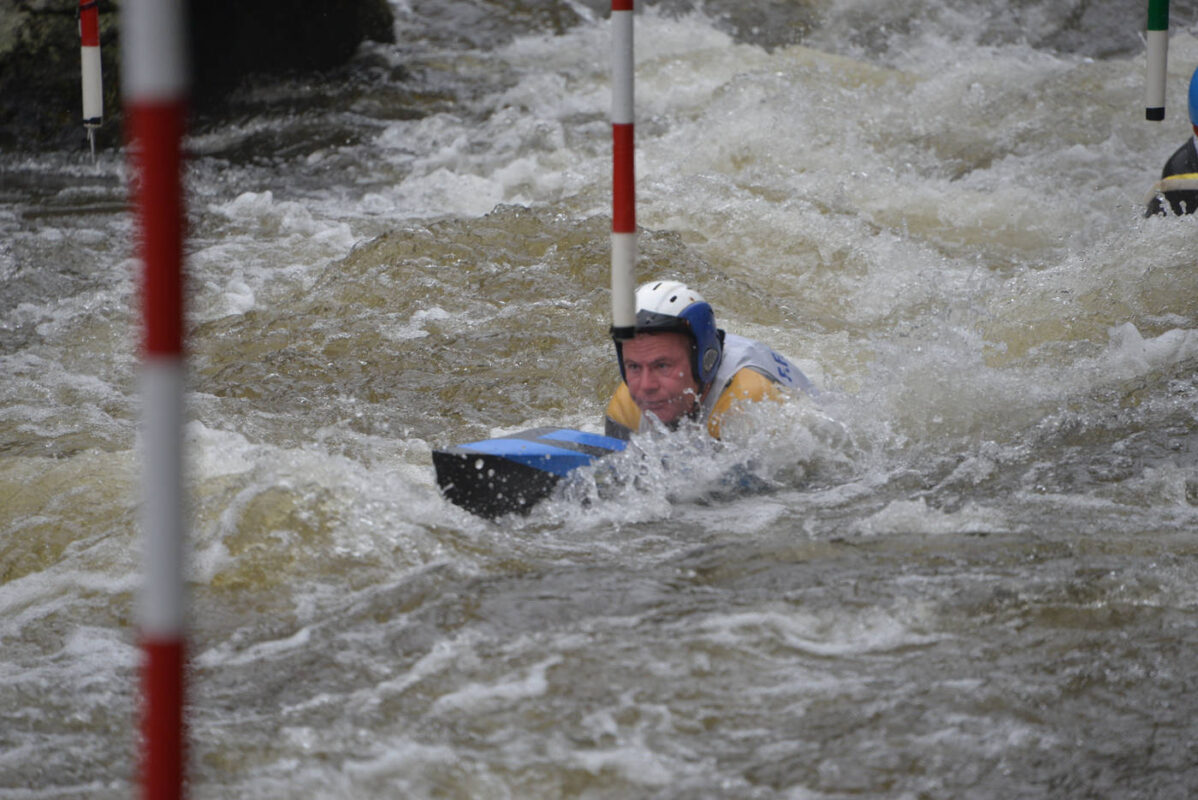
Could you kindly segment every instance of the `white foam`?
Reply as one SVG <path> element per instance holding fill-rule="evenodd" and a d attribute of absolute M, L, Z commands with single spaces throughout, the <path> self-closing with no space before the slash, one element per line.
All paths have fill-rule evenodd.
<path fill-rule="evenodd" d="M 476 711 L 485 708 L 505 707 L 519 701 L 537 698 L 546 694 L 549 684 L 546 674 L 550 668 L 563 662 L 561 656 L 554 656 L 533 664 L 524 674 L 509 674 L 495 683 L 487 684 L 472 683 L 461 689 L 439 697 L 434 704 L 434 710 L 444 713 L 454 710 Z"/>
<path fill-rule="evenodd" d="M 253 468 L 256 449 L 245 437 L 237 433 L 212 429 L 197 420 L 192 420 L 185 425 L 184 434 L 192 477 L 196 480 L 200 480 L 244 473 Z"/>
<path fill-rule="evenodd" d="M 835 656 L 886 652 L 908 647 L 929 645 L 939 640 L 940 636 L 921 633 L 913 627 L 928 613 L 917 606 L 910 606 L 904 613 L 910 620 L 875 610 L 868 616 L 834 613 L 816 615 L 797 610 L 762 611 L 708 615 L 699 626 L 707 640 L 731 647 L 744 648 L 779 646 L 801 653 L 820 656 Z"/>
<path fill-rule="evenodd" d="M 111 681 L 114 667 L 132 670 L 140 661 L 140 649 L 130 642 L 126 634 L 120 630 L 89 625 L 82 625 L 72 630 L 68 635 L 61 651 L 62 666 L 82 683 Z"/>
<path fill-rule="evenodd" d="M 457 749 L 448 745 L 429 745 L 410 739 L 388 739 L 383 747 L 385 751 L 371 758 L 349 760 L 345 765 L 345 770 L 357 779 L 365 779 L 398 775 L 402 776 L 411 775 L 413 768 L 418 770 L 437 764 L 455 765 L 459 763 L 461 756 Z"/>
<path fill-rule="evenodd" d="M 623 746 L 591 750 L 577 749 L 570 754 L 570 759 L 594 775 L 613 773 L 639 786 L 655 787 L 666 786 L 675 780 L 677 774 L 669 760 L 651 750 L 642 740 Z"/>
<path fill-rule="evenodd" d="M 382 332 L 387 338 L 398 341 L 428 337 L 429 333 L 425 328 L 426 322 L 450 319 L 451 315 L 439 306 L 434 306 L 430 308 L 417 311 L 410 316 L 406 323 L 401 326 L 390 327 L 384 328 Z"/>
<path fill-rule="evenodd" d="M 1145 376 L 1198 358 L 1198 331 L 1177 329 L 1168 331 L 1156 337 L 1145 339 L 1133 323 L 1126 322 L 1112 328 L 1107 352 L 1097 360 L 1095 367 L 1106 371 L 1112 380 L 1126 380 Z"/>
<path fill-rule="evenodd" d="M 407 216 L 426 216 L 457 215 L 470 217 L 483 215 L 491 211 L 504 197 L 503 187 L 488 177 L 472 174 L 463 174 L 444 167 L 437 167 L 425 175 L 408 178 L 396 191 L 395 206 L 398 212 Z"/>
<path fill-rule="evenodd" d="M 358 240 L 349 223 L 334 217 L 340 209 L 335 202 L 327 211 L 320 204 L 276 199 L 272 191 L 241 193 L 230 201 L 209 203 L 207 212 L 226 224 L 194 232 L 190 240 L 189 269 L 204 277 L 194 281 L 190 312 L 202 319 L 212 319 L 234 314 L 242 314 L 275 300 L 278 291 L 285 291 L 311 278 L 311 271 L 348 254 Z"/>
<path fill-rule="evenodd" d="M 430 650 L 404 672 L 401 677 L 382 682 L 377 685 L 374 695 L 373 702 L 377 703 L 390 696 L 403 693 L 410 687 L 451 667 L 466 669 L 476 667 L 479 661 L 475 648 L 477 637 L 468 632 L 461 635 L 436 641 Z"/>
<path fill-rule="evenodd" d="M 233 646 L 229 641 L 222 642 L 217 646 L 201 653 L 195 658 L 196 665 L 208 667 L 227 667 L 267 661 L 307 647 L 311 641 L 311 628 L 305 627 L 288 637 L 282 639 L 267 641 L 261 641 L 243 650 L 234 651 Z"/>
<path fill-rule="evenodd" d="M 112 596 L 136 591 L 141 577 L 135 572 L 124 572 L 112 575 L 94 571 L 80 570 L 60 565 L 53 568 L 12 580 L 0 586 L 0 629 L 5 637 L 21 638 L 26 627 L 62 611 L 84 594 Z"/>
<path fill-rule="evenodd" d="M 946 512 L 930 507 L 922 497 L 914 500 L 898 500 L 890 502 L 880 511 L 855 523 L 853 527 L 857 534 L 865 536 L 911 533 L 942 535 L 984 532 L 991 533 L 1007 531 L 1007 521 L 1003 511 L 969 502 L 956 512 Z"/>

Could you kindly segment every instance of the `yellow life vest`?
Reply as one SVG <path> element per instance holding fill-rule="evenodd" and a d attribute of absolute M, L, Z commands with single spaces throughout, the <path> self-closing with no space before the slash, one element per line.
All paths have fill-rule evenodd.
<path fill-rule="evenodd" d="M 716 439 L 720 438 L 721 423 L 729 413 L 733 413 L 743 404 L 765 400 L 782 401 L 783 395 L 774 381 L 752 367 L 746 367 L 737 371 L 719 395 L 706 421 L 706 427 L 709 435 Z M 626 383 L 622 381 L 607 406 L 606 415 L 609 420 L 633 432 L 640 429 L 642 415 L 632 398 Z"/>

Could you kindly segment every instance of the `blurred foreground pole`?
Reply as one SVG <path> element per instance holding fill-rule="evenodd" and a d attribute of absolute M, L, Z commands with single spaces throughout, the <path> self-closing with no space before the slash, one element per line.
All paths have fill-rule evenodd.
<path fill-rule="evenodd" d="M 1165 116 L 1165 86 L 1166 82 L 1169 16 L 1169 0 L 1148 0 L 1147 39 L 1146 119 L 1150 121 L 1162 121 Z"/>
<path fill-rule="evenodd" d="M 635 265 L 637 253 L 635 206 L 634 134 L 634 91 L 633 0 L 612 0 L 611 22 L 613 35 L 612 60 L 613 200 L 613 217 L 611 247 L 612 334 L 615 339 L 631 339 L 635 328 Z"/>
<path fill-rule="evenodd" d="M 142 263 L 141 303 L 143 307 L 142 432 L 142 530 L 144 575 L 139 610 L 142 669 L 140 782 L 145 800 L 182 798 L 186 758 L 184 726 L 185 620 L 184 573 L 184 494 L 182 476 L 183 362 L 183 290 L 182 259 L 184 232 L 181 145 L 186 115 L 187 76 L 183 0 L 124 0 L 121 11 L 122 89 L 135 198 L 140 259 Z"/>

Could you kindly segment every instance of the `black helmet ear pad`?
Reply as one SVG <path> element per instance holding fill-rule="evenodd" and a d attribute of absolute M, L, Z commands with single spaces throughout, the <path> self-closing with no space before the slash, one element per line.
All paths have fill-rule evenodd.
<path fill-rule="evenodd" d="M 699 370 L 700 360 L 696 353 L 694 368 L 697 382 L 699 374 L 708 376 L 707 384 L 700 387 L 705 391 L 715 378 L 715 374 L 723 354 L 725 334 L 724 329 L 717 329 L 716 334 L 718 341 L 718 346 L 709 346 L 701 357 L 702 371 Z"/>

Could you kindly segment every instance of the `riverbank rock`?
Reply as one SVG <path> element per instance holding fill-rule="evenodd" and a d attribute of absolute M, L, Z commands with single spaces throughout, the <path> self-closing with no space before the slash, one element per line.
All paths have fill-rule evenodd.
<path fill-rule="evenodd" d="M 394 42 L 393 14 L 386 0 L 206 0 L 189 4 L 189 32 L 193 70 L 191 99 L 194 112 L 219 116 L 222 99 L 243 80 L 252 76 L 284 75 L 325 70 L 347 62 L 363 40 Z M 7 152 L 81 147 L 86 137 L 81 121 L 80 44 L 76 0 L 7 0 L 0 2 L 0 150 Z M 99 146 L 112 146 L 120 140 L 120 0 L 100 0 L 100 32 L 105 118 L 97 134 Z"/>

